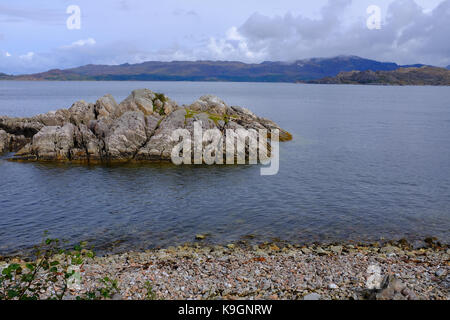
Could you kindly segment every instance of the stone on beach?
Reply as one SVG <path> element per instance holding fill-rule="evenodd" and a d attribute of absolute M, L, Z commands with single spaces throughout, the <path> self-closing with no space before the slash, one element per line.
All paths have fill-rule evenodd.
<path fill-rule="evenodd" d="M 311 293 L 307 295 L 302 299 L 305 300 L 311 301 L 320 300 L 321 296 L 319 294 L 315 293 Z"/>

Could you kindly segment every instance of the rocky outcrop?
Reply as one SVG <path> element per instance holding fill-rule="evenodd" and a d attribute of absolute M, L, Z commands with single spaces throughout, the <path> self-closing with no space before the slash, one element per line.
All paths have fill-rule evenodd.
<path fill-rule="evenodd" d="M 247 109 L 239 107 L 231 107 L 216 96 L 208 95 L 204 96 L 189 106 L 180 106 L 163 94 L 155 93 L 147 89 L 134 90 L 125 100 L 118 104 L 111 95 L 104 96 L 95 103 L 88 103 L 84 101 L 75 102 L 70 108 L 47 113 L 30 118 L 16 118 L 0 117 L 0 152 L 11 151 L 16 152 L 14 159 L 37 161 L 66 161 L 101 162 L 141 160 L 139 161 L 170 160 L 172 148 L 179 142 L 172 139 L 173 130 L 186 129 L 193 135 L 194 123 L 200 121 L 203 129 L 219 129 L 224 135 L 227 129 L 255 129 L 280 130 L 280 141 L 292 140 L 292 136 L 270 120 L 258 117 Z"/>
<path fill-rule="evenodd" d="M 5 131 L 0 129 L 0 154 L 17 150 L 21 148 L 27 144 L 30 140 L 23 135 L 18 135 L 10 134 Z"/>
<path fill-rule="evenodd" d="M 9 134 L 2 130 L 0 130 L 0 153 L 3 153 L 9 150 Z"/>

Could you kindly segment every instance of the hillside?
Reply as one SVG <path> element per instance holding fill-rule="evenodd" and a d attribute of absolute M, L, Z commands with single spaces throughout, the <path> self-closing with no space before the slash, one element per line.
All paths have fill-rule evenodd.
<path fill-rule="evenodd" d="M 424 66 L 419 68 L 416 67 L 402 68 L 392 71 L 373 71 L 369 70 L 365 71 L 359 71 L 341 72 L 335 77 L 328 77 L 317 80 L 308 81 L 308 83 L 321 84 L 371 84 L 394 85 L 425 85 L 450 86 L 450 70 L 442 68 Z"/>
<path fill-rule="evenodd" d="M 265 62 L 258 64 L 249 64 L 232 61 L 181 61 L 165 62 L 151 61 L 138 64 L 106 65 L 87 65 L 75 68 L 62 70 L 56 69 L 41 73 L 27 75 L 9 76 L 5 75 L 2 79 L 25 80 L 128 80 L 161 81 L 167 80 L 176 81 L 226 81 L 249 82 L 295 82 L 319 79 L 326 77 L 333 77 L 344 71 L 382 70 L 386 71 L 395 70 L 401 67 L 395 63 L 375 61 L 354 56 L 340 56 L 332 58 L 317 58 L 301 60 L 289 63 L 285 62 Z"/>
<path fill-rule="evenodd" d="M 4 73 L 0 73 L 0 80 L 12 80 L 14 77 L 10 75 L 8 75 Z"/>

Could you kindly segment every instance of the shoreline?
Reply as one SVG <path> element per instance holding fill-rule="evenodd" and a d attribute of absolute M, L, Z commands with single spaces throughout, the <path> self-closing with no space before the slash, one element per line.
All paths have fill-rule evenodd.
<path fill-rule="evenodd" d="M 421 248 L 413 248 L 406 241 L 365 245 L 360 244 L 298 245 L 266 243 L 249 247 L 232 244 L 225 246 L 196 244 L 135 252 L 131 251 L 86 259 L 81 267 L 81 282 L 78 288 L 70 290 L 65 299 L 74 299 L 79 295 L 95 289 L 99 280 L 105 276 L 117 280 L 118 291 L 110 297 L 115 300 L 130 299 L 194 299 L 199 300 L 218 299 L 232 300 L 239 299 L 274 300 L 281 299 L 328 300 L 332 299 L 345 300 L 375 299 L 382 300 L 450 300 L 450 249 L 432 239 L 425 246 Z M 368 289 L 368 279 L 373 267 L 380 268 L 378 289 Z M 6 263 L 24 263 L 24 260 L 15 258 L 7 260 L 0 259 L 0 269 L 4 268 Z M 51 292 L 41 292 L 41 299 L 48 297 Z"/>
<path fill-rule="evenodd" d="M 205 248 L 222 247 L 226 248 L 230 246 L 244 250 L 250 250 L 256 247 L 266 247 L 274 245 L 280 248 L 299 248 L 340 246 L 347 247 L 375 247 L 382 248 L 388 246 L 399 246 L 411 250 L 427 249 L 436 247 L 445 248 L 450 248 L 450 243 L 438 237 L 433 236 L 409 238 L 367 238 L 366 240 L 360 239 L 331 239 L 313 240 L 309 241 L 302 239 L 297 240 L 291 239 L 283 239 L 276 237 L 264 238 L 260 238 L 252 234 L 244 235 L 237 240 L 223 241 L 212 241 L 210 233 L 192 235 L 192 240 L 179 241 L 175 243 L 168 243 L 159 245 L 147 246 L 140 246 L 137 244 L 131 244 L 124 247 L 120 245 L 124 241 L 118 240 L 105 242 L 101 244 L 92 244 L 90 240 L 81 240 L 72 243 L 63 238 L 59 240 L 65 244 L 61 249 L 69 250 L 78 244 L 83 243 L 89 248 L 94 251 L 97 257 L 101 257 L 115 255 L 120 255 L 132 252 L 144 252 L 166 250 L 170 250 L 174 248 Z M 18 249 L 0 252 L 0 261 L 15 259 L 32 260 L 33 253 L 39 244 L 39 240 L 36 244 Z"/>

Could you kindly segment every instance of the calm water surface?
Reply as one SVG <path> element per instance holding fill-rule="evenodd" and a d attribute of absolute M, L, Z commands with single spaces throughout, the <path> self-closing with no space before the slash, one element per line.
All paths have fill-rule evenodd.
<path fill-rule="evenodd" d="M 217 94 L 229 104 L 248 107 L 259 115 L 270 118 L 294 135 L 294 141 L 281 144 L 279 175 L 267 177 L 259 176 L 259 166 L 204 166 L 178 167 L 170 165 L 154 165 L 86 166 L 67 164 L 15 163 L 0 157 L 0 254 L 8 254 L 29 248 L 40 240 L 45 229 L 53 236 L 68 240 L 72 243 L 86 240 L 96 247 L 111 250 L 139 249 L 175 245 L 194 240 L 196 233 L 207 233 L 211 243 L 228 243 L 253 235 L 256 242 L 278 238 L 295 242 L 350 240 L 366 241 L 403 238 L 414 239 L 431 235 L 449 243 L 450 234 L 450 87 L 400 87 L 230 83 L 150 82 L 1 82 L 0 86 L 0 114 L 11 116 L 29 116 L 70 106 L 74 101 L 81 99 L 92 102 L 109 92 L 120 102 L 134 89 L 144 87 L 165 93 L 181 104 L 189 104 L 205 93 Z"/>

